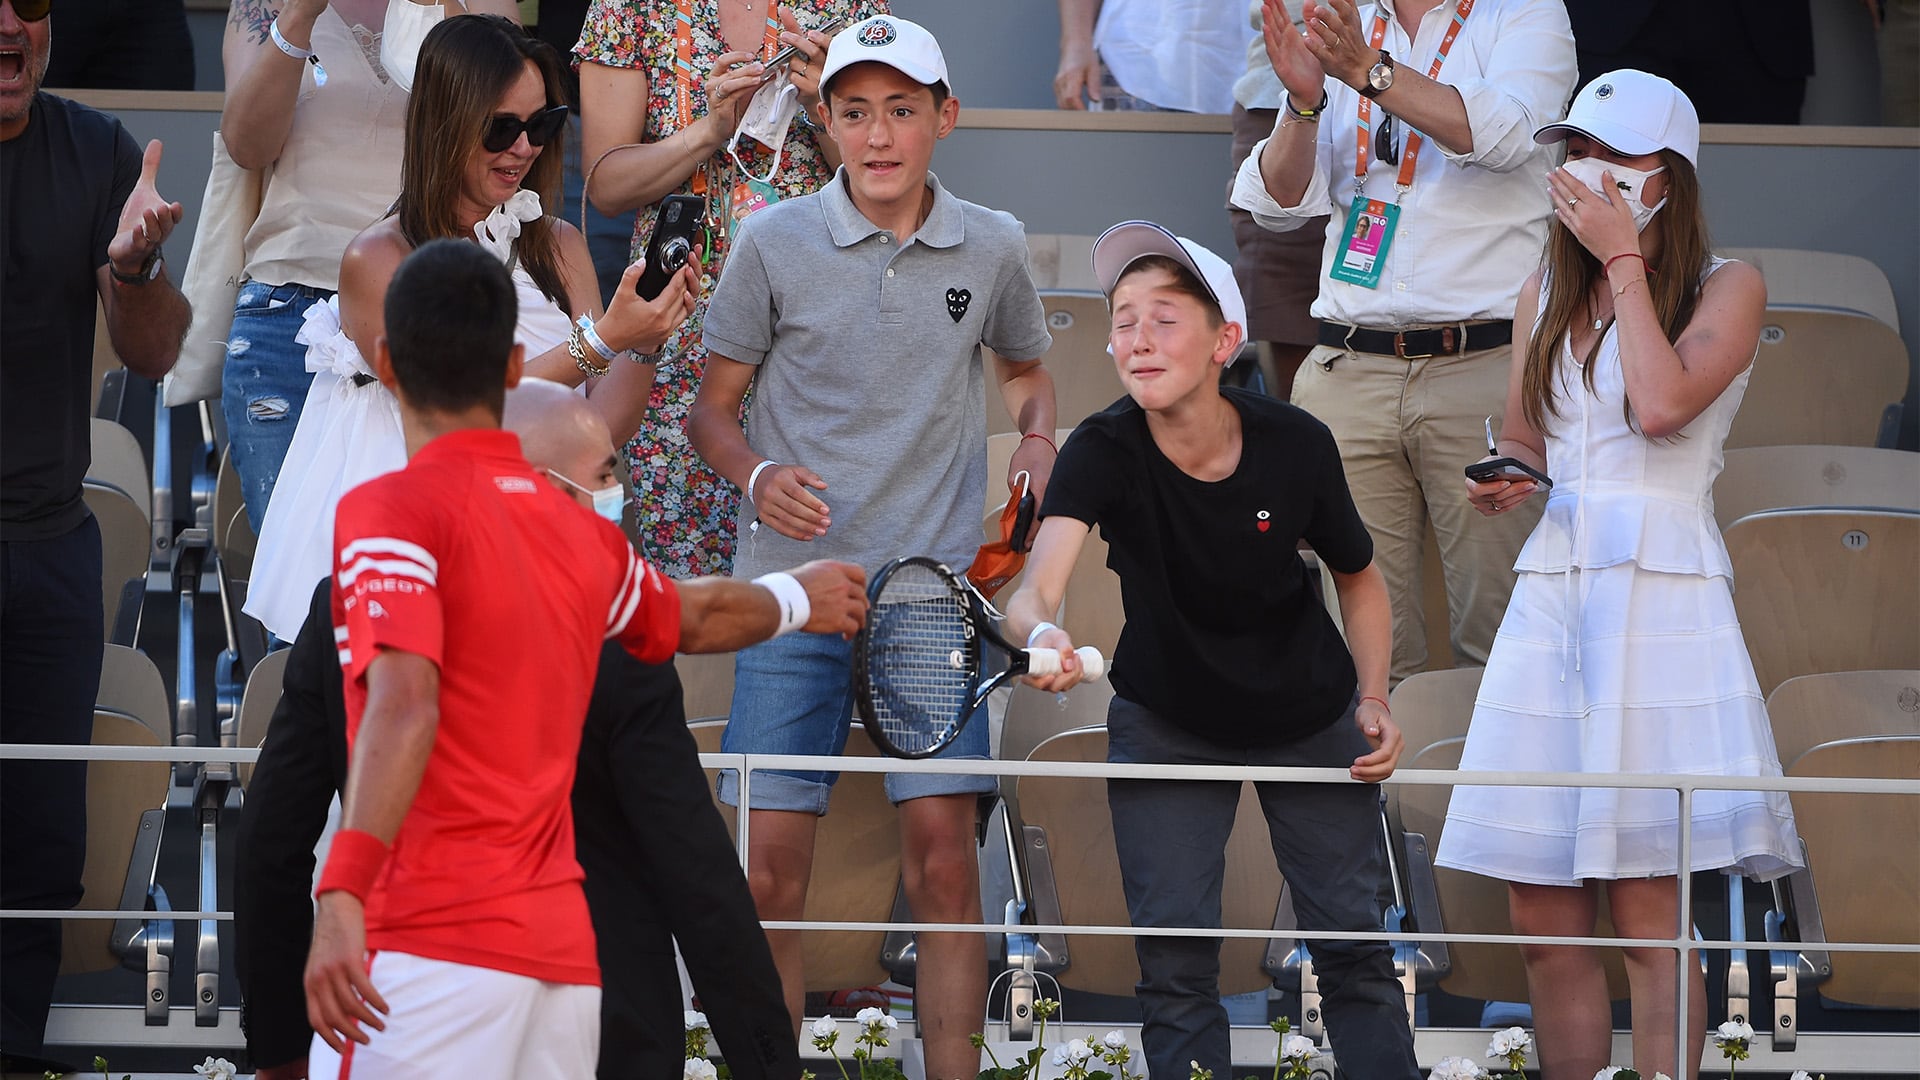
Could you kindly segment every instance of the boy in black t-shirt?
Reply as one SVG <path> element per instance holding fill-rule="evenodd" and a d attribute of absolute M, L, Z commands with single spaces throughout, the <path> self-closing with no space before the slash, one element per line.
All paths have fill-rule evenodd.
<path fill-rule="evenodd" d="M 1068 635 L 1050 622 L 1090 527 L 1099 525 L 1121 582 L 1126 619 L 1113 664 L 1108 757 L 1120 763 L 1343 767 L 1369 785 L 1390 776 L 1403 747 L 1384 700 L 1392 638 L 1387 594 L 1328 429 L 1302 410 L 1219 382 L 1244 339 L 1245 308 L 1226 261 L 1150 222 L 1126 222 L 1109 229 L 1095 244 L 1092 261 L 1112 309 L 1111 350 L 1129 397 L 1085 420 L 1061 448 L 1022 587 L 1008 605 L 1009 627 L 1033 645 L 1061 649 L 1067 671 L 1029 682 L 1046 691 L 1066 690 L 1081 678 Z M 1110 780 L 1109 800 L 1131 921 L 1141 927 L 1218 927 L 1226 842 L 1241 798 L 1238 781 Z M 1370 931 L 1383 927 L 1378 894 L 1385 872 L 1376 790 L 1364 784 L 1274 783 L 1256 785 L 1281 871 L 1291 884 L 1302 929 Z M 1184 1076 L 1190 1061 L 1223 1077 L 1231 1067 L 1228 1018 L 1218 999 L 1219 938 L 1137 937 L 1145 1056 L 1152 1076 Z M 1386 943 L 1311 943 L 1333 1048 L 1346 1076 L 1418 1077 L 1404 1001 Z M 1314 548 L 1337 590 L 1352 652 L 1312 593 L 1296 546 L 1303 537 Z"/>

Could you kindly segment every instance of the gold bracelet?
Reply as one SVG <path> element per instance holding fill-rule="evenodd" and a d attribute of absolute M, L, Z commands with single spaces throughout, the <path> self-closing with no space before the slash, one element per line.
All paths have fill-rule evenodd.
<path fill-rule="evenodd" d="M 579 369 L 589 377 L 602 377 L 608 374 L 611 365 L 609 361 L 595 368 L 586 357 L 586 350 L 579 327 L 576 325 L 571 327 L 567 341 L 567 350 Z"/>

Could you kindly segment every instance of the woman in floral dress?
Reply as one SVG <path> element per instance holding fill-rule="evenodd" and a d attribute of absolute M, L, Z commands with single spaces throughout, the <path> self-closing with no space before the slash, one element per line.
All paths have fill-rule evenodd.
<path fill-rule="evenodd" d="M 706 352 L 701 340 L 707 295 L 723 264 L 733 226 L 757 202 L 805 195 L 827 183 L 840 163 L 836 149 L 810 125 L 828 36 L 813 30 L 838 16 L 850 23 L 887 11 L 885 0 L 799 0 L 775 10 L 772 0 L 594 0 L 577 46 L 584 119 L 584 162 L 591 166 L 588 196 L 606 214 L 640 208 L 631 252 L 643 255 L 663 196 L 678 193 L 703 195 L 708 205 L 703 291 L 692 316 L 662 347 L 646 420 L 627 447 L 637 501 L 638 545 L 646 558 L 674 578 L 729 573 L 734 552 L 738 489 L 711 471 L 686 440 L 683 422 L 705 371 Z M 727 146 L 764 75 L 763 62 L 789 43 L 798 49 L 791 64 L 771 74 L 797 90 L 802 112 L 788 128 L 772 179 L 747 189 L 745 170 L 764 178 L 775 162 L 772 152 L 742 135 L 731 155 Z"/>

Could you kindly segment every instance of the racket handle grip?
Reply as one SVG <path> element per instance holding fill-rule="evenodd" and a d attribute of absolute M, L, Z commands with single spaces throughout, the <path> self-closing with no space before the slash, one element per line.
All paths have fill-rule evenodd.
<path fill-rule="evenodd" d="M 1061 672 L 1061 657 L 1058 650 L 1043 648 L 1025 649 L 1028 663 L 1028 674 L 1038 676 L 1050 676 Z M 1105 660 L 1099 651 L 1091 646 L 1083 646 L 1075 650 L 1075 655 L 1081 664 L 1083 680 L 1096 681 L 1103 677 L 1105 670 Z"/>

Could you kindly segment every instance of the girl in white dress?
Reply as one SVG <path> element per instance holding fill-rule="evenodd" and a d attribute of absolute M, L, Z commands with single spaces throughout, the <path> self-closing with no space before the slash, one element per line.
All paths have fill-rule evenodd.
<path fill-rule="evenodd" d="M 517 341 L 527 348 L 526 374 L 583 388 L 619 442 L 632 436 L 644 413 L 655 370 L 649 356 L 690 313 L 701 268 L 692 260 L 651 303 L 634 291 L 642 264 L 630 265 L 604 314 L 587 245 L 577 229 L 543 212 L 561 180 L 566 109 L 559 57 L 504 16 L 462 15 L 441 21 L 422 42 L 407 115 L 400 195 L 389 215 L 357 235 L 342 260 L 339 296 L 309 310 L 299 336 L 315 379 L 264 519 L 245 610 L 280 638 L 294 638 L 306 616 L 314 583 L 329 573 L 334 509 L 344 491 L 407 462 L 396 401 L 372 376 L 369 360 L 384 329 L 383 303 L 388 283 L 402 260 L 419 244 L 438 237 L 470 237 L 512 266 L 519 304 Z"/>
<path fill-rule="evenodd" d="M 1566 141 L 1566 165 L 1549 176 L 1554 215 L 1544 265 L 1521 290 L 1515 322 L 1532 333 L 1515 351 L 1498 455 L 1520 459 L 1553 479 L 1543 517 L 1517 560 L 1518 581 L 1488 662 L 1462 758 L 1462 769 L 1777 776 L 1781 773 L 1760 692 L 1733 608 L 1730 563 L 1714 519 L 1711 489 L 1758 343 L 1767 295 L 1757 269 L 1710 255 L 1695 172 L 1699 124 L 1692 103 L 1664 78 L 1617 70 L 1596 78 L 1577 96 L 1566 121 L 1536 131 L 1537 142 Z M 1677 873 L 1724 868 L 1766 881 L 1800 865 L 1800 846 L 1784 793 L 1698 792 L 1693 805 L 1691 866 L 1678 866 L 1678 796 L 1665 790 L 1459 787 L 1454 792 L 1436 862 L 1508 881 L 1514 931 L 1540 935 L 1592 935 L 1602 886 L 1621 936 L 1671 938 L 1679 925 Z M 1609 1062 L 1612 1024 L 1599 951 L 1580 946 L 1522 946 L 1546 1080 L 1584 1080 Z M 1625 950 L 1632 1000 L 1633 1065 L 1644 1075 L 1676 1074 L 1675 952 L 1662 948 Z M 1482 514 L 1498 515 L 1537 493 L 1534 480 L 1467 482 L 1468 498 Z M 1689 1072 L 1697 1073 L 1706 1015 L 1703 979 L 1690 964 Z"/>

